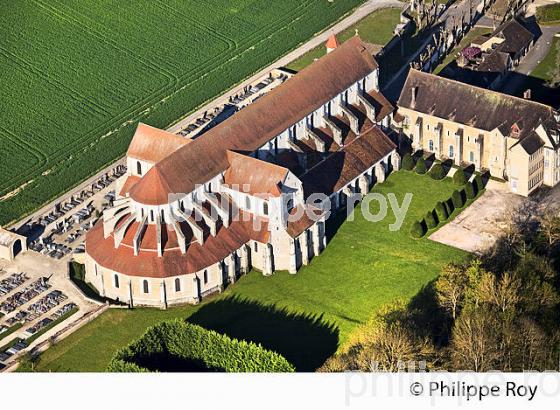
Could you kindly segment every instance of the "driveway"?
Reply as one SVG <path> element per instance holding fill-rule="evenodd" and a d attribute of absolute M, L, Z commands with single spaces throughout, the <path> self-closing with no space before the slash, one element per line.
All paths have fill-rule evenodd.
<path fill-rule="evenodd" d="M 508 192 L 497 186 L 492 188 L 488 187 L 484 194 L 466 209 L 458 215 L 455 219 L 444 226 L 430 236 L 429 239 L 470 252 L 478 253 L 488 248 L 495 243 L 500 234 L 508 210 L 520 204 L 526 199 L 518 195 Z"/>

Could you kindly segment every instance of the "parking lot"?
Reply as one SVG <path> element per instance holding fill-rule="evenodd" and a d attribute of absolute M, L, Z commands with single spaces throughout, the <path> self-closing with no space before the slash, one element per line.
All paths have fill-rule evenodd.
<path fill-rule="evenodd" d="M 14 262 L 0 261 L 0 367 L 8 361 L 12 355 L 27 347 L 26 339 L 39 342 L 48 338 L 51 333 L 77 319 L 97 307 L 94 303 L 87 301 L 66 277 L 67 263 L 33 251 L 22 253 Z"/>

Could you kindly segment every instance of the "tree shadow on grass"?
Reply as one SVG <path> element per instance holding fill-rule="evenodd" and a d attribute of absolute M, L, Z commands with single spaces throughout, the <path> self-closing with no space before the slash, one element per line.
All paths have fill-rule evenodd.
<path fill-rule="evenodd" d="M 412 327 L 418 335 L 429 337 L 436 346 L 444 346 L 448 344 L 450 337 L 451 321 L 449 316 L 441 307 L 438 302 L 435 287 L 435 279 L 422 287 L 418 293 L 412 298 L 408 304 L 407 309 L 411 315 Z"/>
<path fill-rule="evenodd" d="M 290 312 L 284 308 L 279 308 L 274 305 L 266 305 L 244 298 L 234 296 L 212 302 L 203 306 L 188 319 L 189 322 L 223 333 L 233 338 L 259 343 L 265 348 L 279 353 L 295 366 L 296 370 L 302 372 L 315 370 L 323 364 L 325 360 L 334 354 L 338 346 L 339 334 L 338 328 L 334 325 L 326 322 L 321 315 L 297 314 Z"/>

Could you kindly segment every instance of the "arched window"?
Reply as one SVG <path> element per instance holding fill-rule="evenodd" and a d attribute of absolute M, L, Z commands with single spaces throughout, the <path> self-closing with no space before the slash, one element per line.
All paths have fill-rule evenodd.
<path fill-rule="evenodd" d="M 119 288 L 119 279 L 118 275 L 115 274 L 114 277 L 114 286 L 115 288 Z"/>
<path fill-rule="evenodd" d="M 451 145 L 449 147 L 449 157 L 452 158 L 454 157 L 454 147 L 455 146 Z"/>
<path fill-rule="evenodd" d="M 431 140 L 429 140 L 429 151 L 433 151 L 434 149 L 433 141 Z"/>
<path fill-rule="evenodd" d="M 258 252 L 258 243 L 256 242 L 254 242 L 254 252 Z"/>
<path fill-rule="evenodd" d="M 161 222 L 163 223 L 165 222 L 164 211 L 162 208 L 161 213 Z"/>
<path fill-rule="evenodd" d="M 204 270 L 203 275 L 203 283 L 206 284 L 208 283 L 208 274 L 207 270 Z"/>
<path fill-rule="evenodd" d="M 142 166 L 140 162 L 141 161 L 137 161 L 137 165 L 136 163 L 137 169 L 137 173 L 138 175 L 142 175 Z"/>
<path fill-rule="evenodd" d="M 469 159 L 472 164 L 474 161 L 474 152 L 470 151 L 469 155 Z"/>
<path fill-rule="evenodd" d="M 145 294 L 149 293 L 149 285 L 147 280 L 144 280 L 143 283 L 143 291 Z"/>
<path fill-rule="evenodd" d="M 268 215 L 269 210 L 268 209 L 268 204 L 265 200 L 265 202 L 263 202 L 263 213 L 264 215 Z"/>
<path fill-rule="evenodd" d="M 154 220 L 154 214 L 153 210 L 150 210 L 150 221 L 153 222 Z"/>
<path fill-rule="evenodd" d="M 246 201 L 245 208 L 247 209 L 251 209 L 251 200 L 250 196 L 246 196 L 246 200 L 245 203 Z"/>
<path fill-rule="evenodd" d="M 175 290 L 176 292 L 180 292 L 181 290 L 181 285 L 180 280 L 181 279 L 177 278 L 175 280 Z"/>

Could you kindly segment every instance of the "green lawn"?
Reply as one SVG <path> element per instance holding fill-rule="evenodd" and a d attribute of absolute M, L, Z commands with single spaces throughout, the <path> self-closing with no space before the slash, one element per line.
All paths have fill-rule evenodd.
<path fill-rule="evenodd" d="M 181 317 L 232 336 L 260 342 L 267 348 L 277 351 L 285 356 L 301 370 L 314 370 L 344 342 L 355 327 L 368 319 L 374 310 L 396 298 L 411 298 L 427 283 L 436 277 L 442 265 L 465 256 L 464 252 L 426 239 L 414 240 L 409 235 L 409 228 L 413 220 L 419 219 L 439 201 L 448 198 L 456 187 L 448 177 L 442 181 L 433 181 L 428 175 L 420 176 L 404 170 L 390 176 L 385 183 L 374 187 L 373 192 L 384 194 L 395 193 L 400 205 L 407 191 L 414 195 L 404 223 L 400 231 L 390 232 L 387 226 L 395 221 L 391 212 L 384 221 L 376 223 L 366 221 L 358 207 L 355 220 L 344 222 L 334 235 L 325 251 L 295 275 L 280 271 L 268 278 L 254 271 L 243 277 L 223 294 L 208 300 L 198 306 L 185 306 L 166 310 L 148 309 L 112 309 L 45 352 L 42 356 L 38 369 L 42 371 L 103 371 L 116 350 L 140 336 L 148 326 L 168 318 Z M 374 213 L 376 201 L 370 203 Z"/>
<path fill-rule="evenodd" d="M 385 45 L 393 36 L 393 31 L 396 25 L 400 20 L 400 9 L 396 8 L 388 8 L 375 11 L 357 23 L 351 26 L 337 35 L 339 42 L 343 42 L 355 35 L 357 28 L 359 36 L 365 41 L 374 44 Z M 324 44 L 321 45 L 303 55 L 286 66 L 294 71 L 299 71 L 307 66 L 317 59 L 326 54 L 326 49 Z"/>
<path fill-rule="evenodd" d="M 560 103 L 560 38 L 553 37 L 549 52 L 545 57 L 530 74 L 529 76 L 525 76 L 517 83 L 513 94 L 517 96 L 522 97 L 525 90 L 531 89 L 531 99 L 557 108 Z"/>
<path fill-rule="evenodd" d="M 201 0 L 197 1 L 165 0 L 105 1 L 93 0 L 0 0 L 0 99 L 2 106 L 0 113 L 0 226 L 19 219 L 78 183 L 124 154 L 138 120 L 159 127 L 165 127 L 277 59 L 335 22 L 361 4 L 364 0 L 348 0 L 329 2 L 325 0 Z"/>
<path fill-rule="evenodd" d="M 460 51 L 467 46 L 477 37 L 481 35 L 487 34 L 492 32 L 492 29 L 488 28 L 478 27 L 473 27 L 461 41 L 446 57 L 436 68 L 432 73 L 437 74 L 450 63 L 456 59 Z"/>
<path fill-rule="evenodd" d="M 556 79 L 556 81 L 560 81 L 560 68 L 558 64 L 559 60 L 560 50 L 560 38 L 554 37 L 551 44 L 549 52 L 547 55 L 531 73 L 531 76 L 548 82 L 551 80 Z"/>
<path fill-rule="evenodd" d="M 538 7 L 536 11 L 537 20 L 539 24 L 549 25 L 552 24 L 556 24 L 560 22 L 560 4 L 556 3 L 557 4 L 551 4 Z"/>

